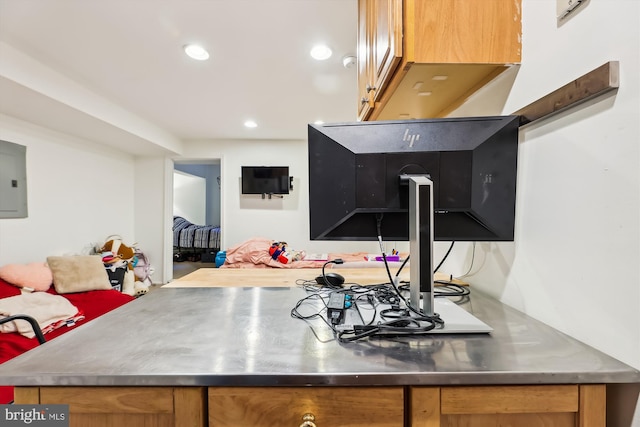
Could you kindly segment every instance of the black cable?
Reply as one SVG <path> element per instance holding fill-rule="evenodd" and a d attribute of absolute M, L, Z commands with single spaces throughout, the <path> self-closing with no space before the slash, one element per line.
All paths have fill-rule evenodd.
<path fill-rule="evenodd" d="M 358 295 L 353 301 L 353 306 L 357 311 L 364 325 L 354 325 L 352 329 L 340 330 L 321 314 L 328 307 L 324 298 L 330 293 L 326 289 L 318 291 L 298 301 L 291 311 L 291 316 L 307 322 L 313 334 L 319 342 L 326 343 L 336 340 L 343 343 L 351 342 L 369 337 L 413 336 L 425 334 L 443 323 L 439 318 L 428 316 L 411 316 L 408 308 L 400 308 L 397 304 L 391 308 L 387 309 L 380 313 L 380 317 L 388 320 L 374 324 L 375 319 L 378 318 L 376 298 L 376 293 L 381 295 L 385 291 L 390 294 L 389 285 L 375 285 L 371 286 L 360 286 L 360 291 Z M 319 318 L 332 330 L 334 338 L 326 341 L 320 338 L 310 321 Z M 304 303 L 319 299 L 324 307 L 308 315 L 301 314 L 299 309 Z M 375 312 L 367 323 L 360 310 L 360 304 L 364 297 Z M 341 292 L 347 292 L 344 288 Z"/>
<path fill-rule="evenodd" d="M 378 238 L 386 271 L 392 287 L 393 287 L 397 295 L 404 303 L 409 310 L 415 314 L 419 316 L 425 316 L 424 312 L 411 306 L 407 300 L 402 294 L 398 288 L 394 279 L 391 274 L 385 252 L 384 253 L 382 242 L 381 224 L 384 215 L 380 213 L 376 214 L 376 218 Z M 443 325 L 444 323 L 437 313 L 435 313 L 434 316 L 429 316 L 433 322 L 438 324 Z M 448 254 L 451 251 L 451 247 L 445 256 L 445 257 L 440 264 L 442 263 Z M 402 264 L 401 268 L 405 265 L 407 260 Z M 451 246 L 453 246 L 453 241 Z"/>
<path fill-rule="evenodd" d="M 387 285 L 378 285 L 362 286 L 355 284 L 349 289 L 358 294 L 353 300 L 353 306 L 357 311 L 364 324 L 364 320 L 358 302 L 365 298 L 374 311 L 374 315 L 368 323 L 361 325 L 353 325 L 352 329 L 339 330 L 319 311 L 307 316 L 302 316 L 297 309 L 306 301 L 310 301 L 314 297 L 319 297 L 326 309 L 327 305 L 324 299 L 317 293 L 301 299 L 291 311 L 291 316 L 308 322 L 312 319 L 320 318 L 333 332 L 338 341 L 344 343 L 370 337 L 413 336 L 425 334 L 437 327 L 442 327 L 444 322 L 437 313 L 432 316 L 425 315 L 422 311 L 411 306 L 403 295 L 397 285 L 397 278 L 409 259 L 408 255 L 400 267 L 394 279 L 391 273 L 383 244 L 381 229 L 383 214 L 376 214 L 376 223 L 380 247 L 385 267 L 393 293 Z M 378 315 L 376 300 L 391 307 L 380 312 L 380 317 L 386 321 L 373 324 Z M 339 264 L 343 262 L 340 258 L 323 264 L 322 271 L 323 282 L 331 288 L 331 284 L 325 275 L 325 267 L 330 263 Z M 442 296 L 454 296 L 463 295 L 464 289 L 458 289 L 450 291 L 442 291 Z M 454 243 L 453 241 L 446 254 L 434 271 L 438 269 L 446 259 L 452 250 Z M 307 280 L 300 283 L 308 290 L 312 287 Z M 318 336 L 312 326 L 309 325 L 316 339 L 323 342 Z M 401 308 L 398 297 L 404 304 L 405 308 Z M 341 292 L 346 291 L 341 287 L 339 287 Z"/>
<path fill-rule="evenodd" d="M 325 273 L 325 268 L 327 265 L 332 263 L 337 264 L 343 264 L 344 262 L 342 259 L 338 258 L 337 259 L 331 260 L 328 261 L 323 264 L 322 269 L 322 276 L 324 284 L 328 287 L 332 289 L 341 289 L 341 286 L 332 284 L 328 279 Z"/>
<path fill-rule="evenodd" d="M 343 331 L 338 332 L 337 337 L 338 341 L 344 343 L 358 340 L 369 337 L 415 336 L 427 333 L 436 327 L 437 323 L 426 317 L 419 318 L 411 317 L 402 317 L 386 322 L 380 323 L 373 325 L 356 325 L 353 330 Z M 428 322 L 426 325 L 419 322 Z"/>
<path fill-rule="evenodd" d="M 327 343 L 336 340 L 337 335 L 340 331 L 327 317 L 321 314 L 327 310 L 327 303 L 325 299 L 333 292 L 348 293 L 355 295 L 352 307 L 355 308 L 363 324 L 367 325 L 371 325 L 378 316 L 374 293 L 382 288 L 388 288 L 385 284 L 363 286 L 358 284 L 352 286 L 353 291 L 349 289 L 332 290 L 324 286 L 318 287 L 319 285 L 314 280 L 315 286 L 311 286 L 306 283 L 310 281 L 302 281 L 298 280 L 307 291 L 313 293 L 299 300 L 291 310 L 290 313 L 291 317 L 305 321 L 308 325 L 316 339 L 321 343 Z M 329 327 L 333 334 L 333 338 L 329 340 L 325 340 L 321 339 L 310 321 L 316 319 L 320 319 Z M 316 299 L 322 303 L 322 307 L 307 315 L 303 315 L 299 310 L 302 305 Z M 368 322 L 366 322 L 360 310 L 360 303 L 365 298 L 373 310 L 373 314 Z"/>
<path fill-rule="evenodd" d="M 314 293 L 298 301 L 290 313 L 291 317 L 303 320 L 308 324 L 311 331 L 318 341 L 322 343 L 327 343 L 335 340 L 335 331 L 333 327 L 327 318 L 320 313 L 327 308 L 326 303 L 320 293 Z M 327 340 L 322 340 L 318 335 L 315 330 L 313 326 L 309 321 L 314 318 L 318 318 L 322 319 L 324 323 L 332 329 L 334 333 L 334 338 Z M 303 316 L 298 310 L 304 303 L 317 298 L 319 298 L 322 302 L 325 308 L 306 316 Z"/>
<path fill-rule="evenodd" d="M 382 222 L 384 215 L 383 213 L 377 213 L 376 216 L 376 223 L 377 235 L 380 249 L 381 253 L 385 253 L 383 246 L 382 234 L 381 229 Z"/>
<path fill-rule="evenodd" d="M 392 278 L 386 258 L 385 252 L 382 254 L 385 265 L 390 281 L 391 285 L 400 299 L 401 299 L 409 310 L 415 314 L 419 316 L 425 316 L 424 312 L 420 311 L 420 310 L 413 307 L 404 296 L 397 286 L 394 279 Z M 436 313 L 433 317 L 433 321 L 443 325 L 444 322 Z"/>
<path fill-rule="evenodd" d="M 438 265 L 434 270 L 434 273 L 437 272 L 449 255 L 455 243 L 455 241 L 452 241 L 450 246 L 443 258 Z"/>
<path fill-rule="evenodd" d="M 438 281 L 441 286 L 434 290 L 434 297 L 453 297 L 466 296 L 470 294 L 470 291 L 467 286 L 464 286 L 448 282 Z"/>
<path fill-rule="evenodd" d="M 407 256 L 399 268 L 396 274 L 396 277 L 398 277 L 408 261 L 409 261 L 410 257 L 410 255 L 407 255 Z"/>

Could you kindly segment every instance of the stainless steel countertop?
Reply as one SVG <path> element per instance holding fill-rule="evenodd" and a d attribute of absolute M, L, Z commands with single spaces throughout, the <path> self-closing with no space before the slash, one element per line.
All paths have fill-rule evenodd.
<path fill-rule="evenodd" d="M 494 328 L 492 334 L 417 337 L 379 340 L 375 339 L 345 344 L 319 341 L 304 321 L 290 317 L 290 310 L 305 293 L 301 288 L 161 288 L 0 366 L 0 383 L 21 386 L 50 385 L 105 386 L 116 385 L 207 386 L 398 385 L 548 384 L 569 383 L 640 383 L 640 372 L 527 316 L 475 291 L 464 307 Z M 331 339 L 329 329 L 316 323 L 316 330 L 322 339 Z"/>

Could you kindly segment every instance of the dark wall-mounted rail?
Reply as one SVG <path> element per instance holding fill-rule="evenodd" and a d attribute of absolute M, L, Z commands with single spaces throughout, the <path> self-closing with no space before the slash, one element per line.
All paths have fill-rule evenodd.
<path fill-rule="evenodd" d="M 582 76 L 549 94 L 511 114 L 520 116 L 520 127 L 524 126 L 539 120 L 547 118 L 602 95 L 614 90 L 617 90 L 619 86 L 619 61 L 610 61 Z"/>

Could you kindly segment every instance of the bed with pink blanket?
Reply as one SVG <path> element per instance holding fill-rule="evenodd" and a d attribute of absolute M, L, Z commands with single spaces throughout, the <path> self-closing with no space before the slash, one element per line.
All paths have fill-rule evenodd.
<path fill-rule="evenodd" d="M 265 268 L 269 267 L 276 268 L 321 268 L 327 261 L 325 260 L 306 260 L 303 258 L 299 260 L 284 263 L 273 258 L 269 250 L 275 240 L 263 238 L 251 238 L 233 247 L 227 249 L 225 262 L 221 266 L 221 268 Z M 380 267 L 383 263 L 367 260 L 368 253 L 364 252 L 357 252 L 353 253 L 328 253 L 328 260 L 342 259 L 344 264 L 328 264 L 326 268 L 356 267 L 360 268 L 365 267 Z M 389 262 L 394 265 L 399 265 L 403 262 Z"/>

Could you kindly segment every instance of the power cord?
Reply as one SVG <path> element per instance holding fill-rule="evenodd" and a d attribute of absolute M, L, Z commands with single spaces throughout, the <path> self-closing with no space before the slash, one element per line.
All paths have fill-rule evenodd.
<path fill-rule="evenodd" d="M 315 292 L 300 300 L 291 311 L 291 317 L 303 320 L 308 323 L 315 337 L 321 342 L 329 342 L 337 339 L 341 344 L 366 338 L 379 337 L 416 336 L 426 334 L 433 330 L 444 326 L 444 322 L 437 313 L 432 316 L 427 316 L 421 311 L 411 306 L 402 293 L 407 290 L 407 285 L 398 286 L 398 277 L 409 259 L 409 255 L 405 258 L 394 278 L 391 273 L 383 244 L 381 229 L 383 214 L 376 214 L 377 235 L 386 272 L 389 279 L 389 284 L 363 286 L 356 284 L 352 284 L 349 289 L 355 296 L 353 300 L 353 307 L 365 322 L 359 307 L 365 301 L 373 310 L 373 315 L 369 321 L 361 325 L 355 325 L 350 329 L 339 329 L 337 324 L 321 314 L 327 311 L 327 303 L 324 298 L 328 296 L 325 286 L 339 292 L 343 292 L 347 290 L 340 286 L 332 286 L 325 273 L 326 266 L 331 263 L 342 264 L 342 259 L 331 260 L 323 264 L 322 274 L 324 285 L 318 290 L 318 283 L 310 281 L 296 281 L 308 291 Z M 465 296 L 469 294 L 469 288 L 448 282 L 438 281 L 442 286 L 435 290 L 435 296 Z M 321 340 L 309 321 L 320 318 L 333 332 L 334 338 L 330 340 Z M 302 315 L 299 310 L 302 305 L 315 299 L 322 301 L 322 308 L 308 315 Z M 373 324 L 378 315 L 377 310 L 378 304 L 385 304 L 391 307 L 380 311 L 380 317 L 383 321 Z M 452 251 L 455 242 L 452 242 L 447 252 L 434 271 L 438 270 Z M 401 307 L 400 301 L 404 302 L 404 308 Z"/>

